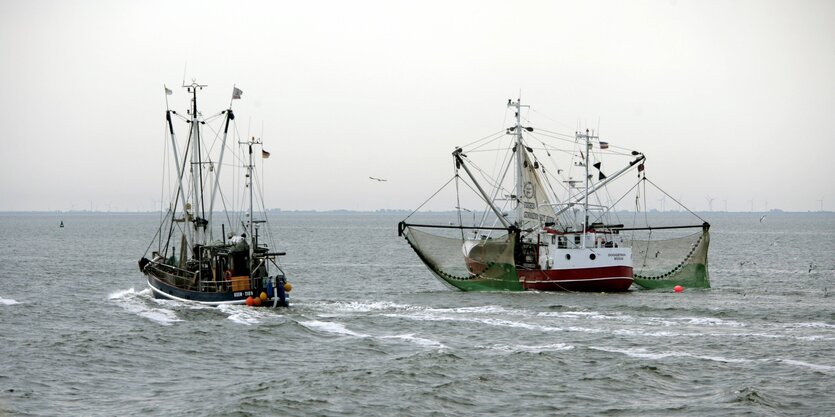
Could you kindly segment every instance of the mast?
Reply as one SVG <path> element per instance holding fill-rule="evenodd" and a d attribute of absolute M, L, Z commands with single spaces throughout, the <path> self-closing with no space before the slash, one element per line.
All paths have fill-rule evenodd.
<path fill-rule="evenodd" d="M 515 112 L 516 124 L 513 129 L 516 136 L 516 143 L 514 147 L 516 155 L 516 182 L 515 186 L 516 192 L 515 198 L 516 202 L 516 217 L 515 222 L 517 226 L 521 226 L 524 213 L 524 206 L 521 202 L 522 195 L 524 195 L 523 172 L 523 166 L 524 158 L 522 154 L 524 147 L 522 132 L 523 128 L 521 124 L 521 107 L 531 107 L 528 105 L 521 105 L 521 97 L 514 102 L 508 99 L 508 107 L 515 107 Z"/>
<path fill-rule="evenodd" d="M 254 194 L 253 185 L 252 174 L 253 168 L 252 153 L 252 145 L 254 141 L 254 137 L 252 142 L 250 142 L 248 147 L 249 155 L 249 163 L 247 169 L 247 174 L 249 193 L 249 226 L 250 232 L 249 236 L 252 243 L 250 246 L 250 256 L 252 255 L 253 247 L 255 242 L 254 239 L 254 229 L 253 206 L 253 192 Z"/>
<path fill-rule="evenodd" d="M 226 119 L 220 153 L 215 174 L 214 186 L 210 198 L 210 202 L 208 218 L 208 224 L 211 225 L 214 209 L 214 204 L 216 200 L 216 194 L 219 188 L 221 171 L 223 166 L 223 161 L 226 149 L 226 144 L 228 133 L 230 123 L 235 117 L 230 104 L 230 108 L 226 112 Z M 209 241 L 213 241 L 213 230 L 210 226 L 209 231 Z M 221 235 L 221 239 L 225 241 L 226 237 Z"/>
<path fill-rule="evenodd" d="M 198 88 L 201 89 L 206 85 L 200 85 L 194 82 L 189 86 L 185 86 L 192 95 L 191 122 L 190 140 L 192 145 L 191 158 L 192 190 L 193 188 L 192 203 L 192 210 L 194 218 L 191 220 L 195 231 L 195 236 L 193 244 L 205 244 L 205 231 L 207 223 L 203 205 L 203 193 L 202 157 L 200 150 L 200 131 L 199 127 L 201 123 L 198 118 L 197 95 Z"/>
<path fill-rule="evenodd" d="M 261 145 L 261 139 L 256 139 L 254 136 L 245 142 L 237 142 L 241 145 L 248 145 L 248 160 L 246 178 L 246 186 L 249 190 L 249 206 L 248 210 L 249 222 L 248 227 L 250 243 L 250 258 L 251 260 L 254 252 L 254 245 L 256 244 L 254 230 L 254 224 L 255 222 L 253 216 L 254 197 L 253 182 L 253 171 L 254 167 L 253 158 L 253 145 Z"/>
<path fill-rule="evenodd" d="M 585 165 L 585 181 L 583 200 L 584 215 L 582 237 L 582 247 L 586 248 L 586 233 L 588 229 L 588 222 L 589 218 L 588 211 L 589 183 L 589 168 L 591 143 L 590 142 L 590 138 L 598 139 L 598 137 L 589 135 L 589 129 L 586 129 L 585 134 L 577 132 L 576 135 L 578 139 L 584 139 L 585 145 L 584 165 Z"/>
<path fill-rule="evenodd" d="M 181 202 L 183 211 L 185 217 L 186 203 L 185 190 L 183 184 L 184 166 L 181 166 L 176 140 L 176 137 L 171 117 L 172 110 L 168 109 L 166 111 L 166 118 L 170 135 L 171 135 L 171 142 L 173 149 L 173 155 L 178 174 L 178 185 L 179 189 L 178 192 Z M 190 228 L 185 228 L 187 236 L 187 242 L 191 242 L 192 240 Z M 185 164 L 185 160 L 183 160 L 182 164 Z"/>

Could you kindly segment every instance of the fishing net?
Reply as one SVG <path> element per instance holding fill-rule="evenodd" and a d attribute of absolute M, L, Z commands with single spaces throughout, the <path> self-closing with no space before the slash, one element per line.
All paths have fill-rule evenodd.
<path fill-rule="evenodd" d="M 686 287 L 705 288 L 710 288 L 709 277 L 707 271 L 707 257 L 709 242 L 709 230 L 705 228 L 699 232 L 679 237 L 670 237 L 658 232 L 649 231 L 642 233 L 634 233 L 632 239 L 624 239 L 624 243 L 632 248 L 634 282 L 643 288 L 668 288 L 679 284 Z"/>
<path fill-rule="evenodd" d="M 401 223 L 401 233 L 425 265 L 444 283 L 463 290 L 522 290 L 514 265 L 515 234 L 493 230 L 491 235 L 476 234 L 471 230 L 459 228 L 442 228 Z"/>

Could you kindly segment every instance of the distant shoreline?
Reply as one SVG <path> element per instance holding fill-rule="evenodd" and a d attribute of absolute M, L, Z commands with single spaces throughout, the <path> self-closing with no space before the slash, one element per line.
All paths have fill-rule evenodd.
<path fill-rule="evenodd" d="M 406 216 L 412 214 L 412 210 L 394 209 L 380 209 L 371 211 L 339 209 L 335 210 L 291 210 L 271 209 L 266 212 L 270 215 L 399 215 Z M 88 215 L 143 215 L 152 214 L 159 215 L 161 211 L 95 211 L 81 210 L 59 211 L 0 211 L 0 215 L 75 215 L 79 216 Z M 769 215 L 792 214 L 831 214 L 835 212 L 831 211 L 785 211 L 777 209 L 766 211 L 694 211 L 693 213 L 704 215 L 724 214 L 741 215 Z M 429 211 L 418 211 L 416 214 L 429 215 L 444 215 L 457 214 L 456 210 L 440 211 Z M 689 213 L 686 211 L 665 211 L 649 210 L 648 214 L 672 215 Z M 615 213 L 626 214 L 634 214 L 634 211 L 618 211 Z"/>

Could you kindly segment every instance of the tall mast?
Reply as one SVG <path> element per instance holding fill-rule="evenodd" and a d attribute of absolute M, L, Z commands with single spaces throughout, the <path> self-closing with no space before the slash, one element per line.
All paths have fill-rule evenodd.
<path fill-rule="evenodd" d="M 194 218 L 192 221 L 195 232 L 195 238 L 193 244 L 205 244 L 205 235 L 206 223 L 203 202 L 202 189 L 203 191 L 202 159 L 200 148 L 200 131 L 199 127 L 201 123 L 198 118 L 197 93 L 198 88 L 201 89 L 206 85 L 200 85 L 194 82 L 190 86 L 186 86 L 192 94 L 191 123 L 191 136 L 190 140 L 192 145 L 191 158 L 192 187 L 193 191 L 192 200 L 192 210 Z"/>
<path fill-rule="evenodd" d="M 219 188 L 221 171 L 223 166 L 223 162 L 226 149 L 226 144 L 230 122 L 234 120 L 235 117 L 230 104 L 230 108 L 226 112 L 226 116 L 225 124 L 221 146 L 220 154 L 215 172 L 214 186 L 210 197 L 210 201 L 208 217 L 208 224 L 210 225 L 209 232 L 209 241 L 213 240 L 212 228 L 211 227 L 215 201 L 216 201 L 216 195 Z M 225 241 L 226 237 L 221 235 L 221 239 Z"/>
<path fill-rule="evenodd" d="M 177 169 L 178 177 L 178 192 L 181 202 L 184 215 L 185 216 L 186 203 L 185 190 L 183 185 L 184 169 L 185 160 L 183 160 L 181 165 L 177 144 L 175 132 L 173 126 L 171 115 L 172 111 L 168 108 L 166 111 L 166 118 L 169 131 L 171 138 L 171 142 L 173 150 L 174 161 Z M 190 228 L 185 228 L 187 244 L 192 241 L 191 232 Z"/>
<path fill-rule="evenodd" d="M 254 243 L 254 237 L 255 239 L 254 230 L 253 205 L 253 192 L 254 194 L 253 186 L 252 171 L 253 173 L 252 146 L 254 142 L 254 138 L 248 145 L 249 157 L 249 162 L 247 172 L 248 183 L 249 193 L 249 235 L 250 239 L 253 244 L 250 247 L 250 255 L 252 254 Z"/>
<path fill-rule="evenodd" d="M 586 242 L 585 235 L 588 229 L 588 222 L 589 218 L 588 211 L 589 185 L 589 172 L 590 152 L 591 146 L 590 139 L 598 139 L 598 136 L 589 135 L 589 130 L 586 129 L 585 134 L 579 133 L 576 134 L 578 139 L 584 139 L 585 154 L 584 155 L 585 175 L 585 183 L 583 199 L 583 205 L 584 211 L 582 248 L 586 248 Z"/>
<path fill-rule="evenodd" d="M 250 256 L 252 256 L 256 242 L 255 240 L 253 211 L 254 201 L 253 178 L 253 170 L 254 166 L 253 159 L 253 145 L 260 145 L 262 140 L 252 137 L 245 142 L 238 142 L 239 144 L 248 146 L 248 161 L 246 179 L 246 185 L 249 190 L 249 206 L 248 210 L 249 222 L 248 226 L 250 242 Z"/>
<path fill-rule="evenodd" d="M 516 182 L 515 186 L 516 214 L 516 218 L 515 222 L 517 226 L 521 226 L 524 213 L 524 206 L 521 199 L 524 192 L 523 175 L 523 164 L 524 160 L 523 156 L 524 148 L 522 133 L 523 128 L 521 124 L 521 107 L 531 107 L 528 105 L 521 105 L 521 97 L 514 102 L 508 99 L 508 107 L 515 107 L 515 112 L 516 124 L 514 128 L 516 139 L 515 149 L 516 157 Z"/>

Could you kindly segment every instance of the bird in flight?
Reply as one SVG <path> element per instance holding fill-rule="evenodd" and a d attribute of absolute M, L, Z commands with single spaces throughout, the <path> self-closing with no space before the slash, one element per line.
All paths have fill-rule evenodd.
<path fill-rule="evenodd" d="M 388 180 L 380 178 L 372 177 L 369 176 L 369 180 L 370 179 L 380 182 L 385 182 Z"/>
<path fill-rule="evenodd" d="M 767 215 L 764 215 L 760 217 L 759 222 L 762 223 L 766 216 Z"/>

